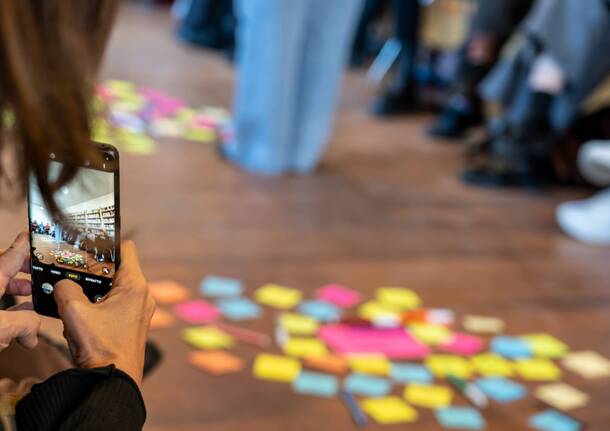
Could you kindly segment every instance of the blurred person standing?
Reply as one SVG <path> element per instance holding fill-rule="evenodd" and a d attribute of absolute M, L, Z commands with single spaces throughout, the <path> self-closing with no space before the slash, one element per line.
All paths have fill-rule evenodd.
<path fill-rule="evenodd" d="M 238 74 L 234 101 L 235 127 L 235 138 L 220 147 L 222 157 L 249 172 L 272 175 L 289 172 L 308 173 L 315 169 L 328 141 L 337 104 L 343 73 L 348 60 L 354 32 L 363 6 L 360 0 L 236 0 L 235 7 L 238 22 L 237 41 L 237 56 Z"/>

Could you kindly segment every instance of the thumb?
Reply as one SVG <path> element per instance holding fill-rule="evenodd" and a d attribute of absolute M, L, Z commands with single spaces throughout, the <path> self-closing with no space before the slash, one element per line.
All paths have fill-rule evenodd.
<path fill-rule="evenodd" d="M 26 310 L 6 311 L 0 312 L 0 326 L 2 329 L 0 337 L 0 349 L 7 347 L 11 340 L 17 338 L 20 344 L 27 348 L 33 348 L 37 345 L 38 337 L 37 337 L 41 322 L 39 315 L 32 311 Z"/>
<path fill-rule="evenodd" d="M 90 303 L 88 299 L 84 294 L 80 285 L 70 280 L 64 279 L 55 284 L 53 291 L 54 298 L 58 307 L 58 312 L 62 317 L 70 305 L 70 304 L 81 303 L 89 304 Z"/>

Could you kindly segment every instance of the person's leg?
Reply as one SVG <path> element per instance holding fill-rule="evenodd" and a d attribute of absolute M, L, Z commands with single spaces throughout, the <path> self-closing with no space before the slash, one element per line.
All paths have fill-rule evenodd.
<path fill-rule="evenodd" d="M 387 0 L 364 0 L 364 5 L 357 28 L 352 49 L 351 58 L 350 62 L 352 66 L 359 66 L 363 64 L 367 55 L 369 55 L 370 43 L 370 29 L 375 20 L 380 16 L 384 9 Z"/>
<path fill-rule="evenodd" d="M 290 169 L 290 156 L 295 118 L 296 86 L 300 59 L 303 54 L 303 42 L 305 27 L 304 21 L 308 0 L 270 0 L 264 1 L 238 0 L 235 4 L 238 21 L 237 44 L 237 77 L 234 104 L 235 126 L 235 139 L 223 146 L 224 156 L 230 161 L 250 172 L 266 174 L 280 174 Z"/>
<path fill-rule="evenodd" d="M 343 77 L 355 28 L 362 4 L 361 0 L 309 0 L 310 6 L 306 43 L 304 47 L 303 59 L 299 72 L 298 102 L 296 114 L 297 121 L 293 138 L 295 144 L 291 159 L 291 166 L 297 172 L 303 173 L 312 171 L 316 166 L 328 140 L 334 115 L 338 102 Z M 316 13 L 324 9 L 324 14 Z"/>

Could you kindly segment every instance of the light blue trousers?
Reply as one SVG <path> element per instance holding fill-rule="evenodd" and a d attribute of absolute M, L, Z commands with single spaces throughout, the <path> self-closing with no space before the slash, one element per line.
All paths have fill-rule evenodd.
<path fill-rule="evenodd" d="M 234 104 L 235 126 L 235 140 L 225 147 L 228 159 L 247 171 L 265 174 L 280 174 L 286 172 L 306 173 L 315 169 L 329 138 L 344 72 L 362 5 L 362 0 L 235 0 L 238 21 L 237 48 L 238 72 Z"/>

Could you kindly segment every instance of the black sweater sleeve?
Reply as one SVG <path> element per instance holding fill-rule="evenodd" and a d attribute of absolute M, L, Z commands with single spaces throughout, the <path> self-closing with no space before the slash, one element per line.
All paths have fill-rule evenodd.
<path fill-rule="evenodd" d="M 16 405 L 16 416 L 17 428 L 21 431 L 70 431 L 75 430 L 108 431 L 128 431 L 141 430 L 146 418 L 145 406 L 138 386 L 127 374 L 111 366 L 88 370 L 72 369 L 56 374 L 43 383 L 33 386 L 31 392 Z"/>

